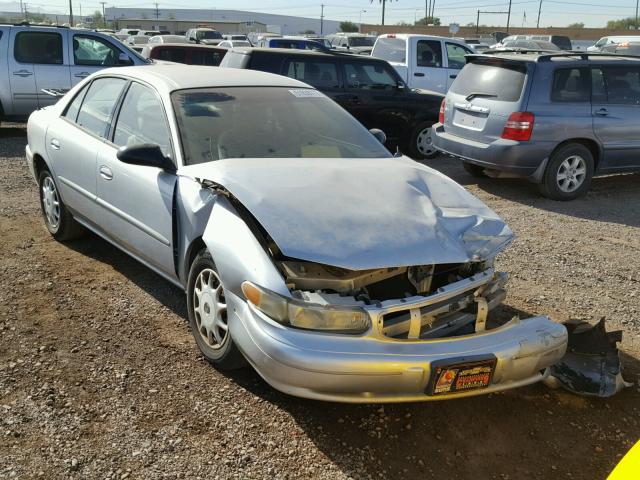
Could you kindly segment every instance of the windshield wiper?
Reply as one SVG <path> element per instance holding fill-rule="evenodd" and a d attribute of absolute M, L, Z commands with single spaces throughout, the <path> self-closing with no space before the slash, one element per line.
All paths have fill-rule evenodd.
<path fill-rule="evenodd" d="M 475 92 L 471 93 L 464 98 L 468 101 L 469 101 L 476 97 L 496 98 L 499 95 L 494 94 L 478 92 Z"/>

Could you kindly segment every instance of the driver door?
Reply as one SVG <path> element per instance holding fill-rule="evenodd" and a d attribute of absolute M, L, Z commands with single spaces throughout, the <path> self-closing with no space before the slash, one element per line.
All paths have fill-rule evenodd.
<path fill-rule="evenodd" d="M 123 52 L 110 42 L 100 37 L 86 34 L 73 34 L 72 38 L 69 63 L 70 63 L 71 81 L 72 85 L 75 85 L 91 74 L 106 67 L 119 66 L 119 56 Z"/>

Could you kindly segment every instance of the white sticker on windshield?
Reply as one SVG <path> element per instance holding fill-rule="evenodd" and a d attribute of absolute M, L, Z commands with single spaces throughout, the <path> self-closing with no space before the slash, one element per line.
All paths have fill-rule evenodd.
<path fill-rule="evenodd" d="M 289 92 L 296 97 L 301 98 L 313 98 L 324 97 L 324 96 L 320 91 L 312 89 L 293 89 L 289 90 Z"/>

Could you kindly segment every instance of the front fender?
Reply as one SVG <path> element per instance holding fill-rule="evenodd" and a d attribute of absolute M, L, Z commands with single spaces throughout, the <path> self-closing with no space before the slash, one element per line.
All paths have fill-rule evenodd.
<path fill-rule="evenodd" d="M 214 261 L 223 284 L 226 289 L 243 298 L 241 286 L 244 281 L 250 281 L 285 296 L 291 296 L 283 278 L 276 268 L 271 258 L 254 235 L 250 229 L 227 198 L 219 195 L 212 209 L 211 214 L 202 238 Z"/>

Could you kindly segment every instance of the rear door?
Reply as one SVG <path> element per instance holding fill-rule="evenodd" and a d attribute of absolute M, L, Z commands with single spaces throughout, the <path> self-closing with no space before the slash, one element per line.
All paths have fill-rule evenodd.
<path fill-rule="evenodd" d="M 465 55 L 474 53 L 471 50 L 459 44 L 450 42 L 445 42 L 447 61 L 447 90 L 448 90 L 462 68 L 465 66 L 466 62 Z"/>
<path fill-rule="evenodd" d="M 503 61 L 498 63 L 495 59 L 491 59 L 491 63 L 476 62 L 467 64 L 460 72 L 451 87 L 446 97 L 445 124 L 445 132 L 465 138 L 487 144 L 500 138 L 506 121 L 511 113 L 521 110 L 521 106 L 524 102 L 524 96 L 527 74 L 527 65 L 523 62 L 513 62 Z"/>
<path fill-rule="evenodd" d="M 446 93 L 448 86 L 448 72 L 444 65 L 443 46 L 441 40 L 425 40 L 414 37 L 410 37 L 410 41 L 413 45 L 409 52 L 414 52 L 414 58 L 410 59 L 410 65 L 414 65 L 410 74 L 409 83 L 411 87 L 425 89 L 441 93 Z"/>
<path fill-rule="evenodd" d="M 640 67 L 633 65 L 619 65 L 617 66 L 601 66 L 592 69 L 592 105 L 594 133 L 601 142 L 604 149 L 604 158 L 600 170 L 620 170 L 640 166 Z"/>

